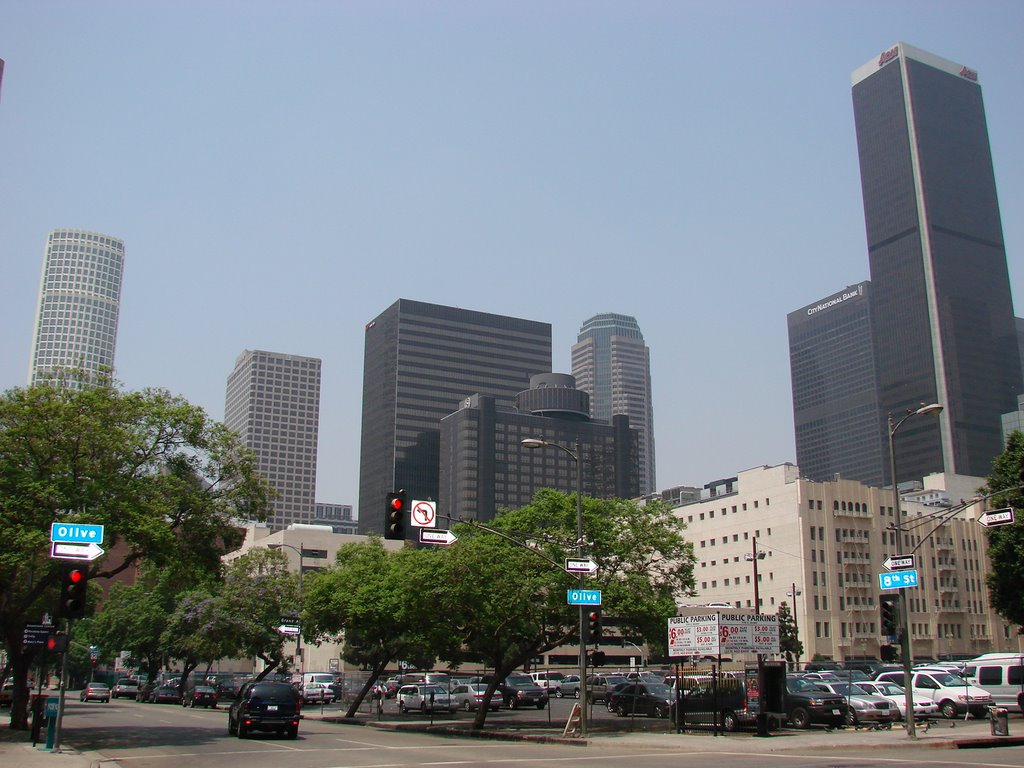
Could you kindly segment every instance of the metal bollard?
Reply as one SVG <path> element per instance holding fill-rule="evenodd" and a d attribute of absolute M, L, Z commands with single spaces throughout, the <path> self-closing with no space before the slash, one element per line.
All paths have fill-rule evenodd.
<path fill-rule="evenodd" d="M 990 706 L 989 711 L 991 735 L 996 736 L 1009 736 L 1008 721 L 1008 710 L 1002 707 Z"/>

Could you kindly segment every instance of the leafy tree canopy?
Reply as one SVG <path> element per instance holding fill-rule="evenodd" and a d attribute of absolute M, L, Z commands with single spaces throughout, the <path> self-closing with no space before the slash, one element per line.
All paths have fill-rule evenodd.
<path fill-rule="evenodd" d="M 232 518 L 265 519 L 271 490 L 258 474 L 252 455 L 228 429 L 209 419 L 203 410 L 159 389 L 123 393 L 108 383 L 84 387 L 42 385 L 8 390 L 0 398 L 0 538 L 5 542 L 0 552 L 0 626 L 18 684 L 24 680 L 32 656 L 20 650 L 23 625 L 54 611 L 61 564 L 49 557 L 50 526 L 56 522 L 77 522 L 104 525 L 106 555 L 88 566 L 93 577 L 110 577 L 145 559 L 156 565 L 181 564 L 216 572 L 221 555 L 240 543 Z M 19 698 L 12 709 L 12 725 L 24 725 L 24 701 Z"/>
<path fill-rule="evenodd" d="M 1006 449 L 995 459 L 992 472 L 982 490 L 985 494 L 998 493 L 988 501 L 991 508 L 1013 507 L 1017 513 L 1017 520 L 1012 524 L 989 528 L 988 533 L 991 570 L 986 578 L 992 606 L 1001 615 L 1018 626 L 1024 626 L 1024 592 L 1019 587 L 1024 581 L 1024 525 L 1019 517 L 1024 504 L 1024 433 L 1015 430 L 1008 438 Z"/>

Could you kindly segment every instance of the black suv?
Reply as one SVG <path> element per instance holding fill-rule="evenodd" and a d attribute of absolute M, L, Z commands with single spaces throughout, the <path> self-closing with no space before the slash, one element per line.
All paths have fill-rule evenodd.
<path fill-rule="evenodd" d="M 809 680 L 798 677 L 786 676 L 785 710 L 791 724 L 796 728 L 805 729 L 813 723 L 828 725 L 835 727 L 844 725 L 847 705 L 844 697 L 824 690 Z"/>
<path fill-rule="evenodd" d="M 243 738 L 252 730 L 275 731 L 292 739 L 297 738 L 300 717 L 300 697 L 298 692 L 288 683 L 259 681 L 246 683 L 241 689 L 238 696 L 231 704 L 229 710 L 228 733 Z"/>

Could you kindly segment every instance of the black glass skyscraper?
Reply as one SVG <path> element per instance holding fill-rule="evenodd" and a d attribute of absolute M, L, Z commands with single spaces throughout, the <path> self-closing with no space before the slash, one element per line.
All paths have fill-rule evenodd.
<path fill-rule="evenodd" d="M 837 476 L 875 486 L 884 484 L 883 468 L 887 463 L 883 424 L 878 402 L 871 319 L 870 283 L 864 282 L 848 287 L 787 315 L 797 463 L 803 476 L 819 482 L 833 481 Z"/>
<path fill-rule="evenodd" d="M 511 406 L 516 393 L 528 388 L 531 375 L 551 371 L 551 324 L 401 299 L 365 326 L 365 333 L 359 503 L 359 532 L 383 532 L 386 493 L 398 489 L 405 490 L 409 499 L 438 500 L 440 420 L 459 408 L 460 401 L 478 392 L 494 396 L 500 405 Z"/>
<path fill-rule="evenodd" d="M 899 42 L 853 72 L 853 101 L 860 165 L 872 288 L 872 311 L 881 413 L 899 416 L 922 403 L 940 402 L 945 408 L 938 419 L 910 419 L 898 434 L 899 481 L 939 471 L 978 476 L 988 475 L 992 459 L 1001 452 L 1000 415 L 1014 409 L 1022 383 L 1002 229 L 981 89 L 977 72 Z"/>

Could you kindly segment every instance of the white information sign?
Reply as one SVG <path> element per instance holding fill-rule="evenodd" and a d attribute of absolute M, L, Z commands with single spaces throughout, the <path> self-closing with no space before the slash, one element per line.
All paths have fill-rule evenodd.
<path fill-rule="evenodd" d="M 775 615 L 715 613 L 702 615 L 669 617 L 668 622 L 668 656 L 712 655 L 746 653 L 775 654 L 780 653 L 778 619 Z"/>

